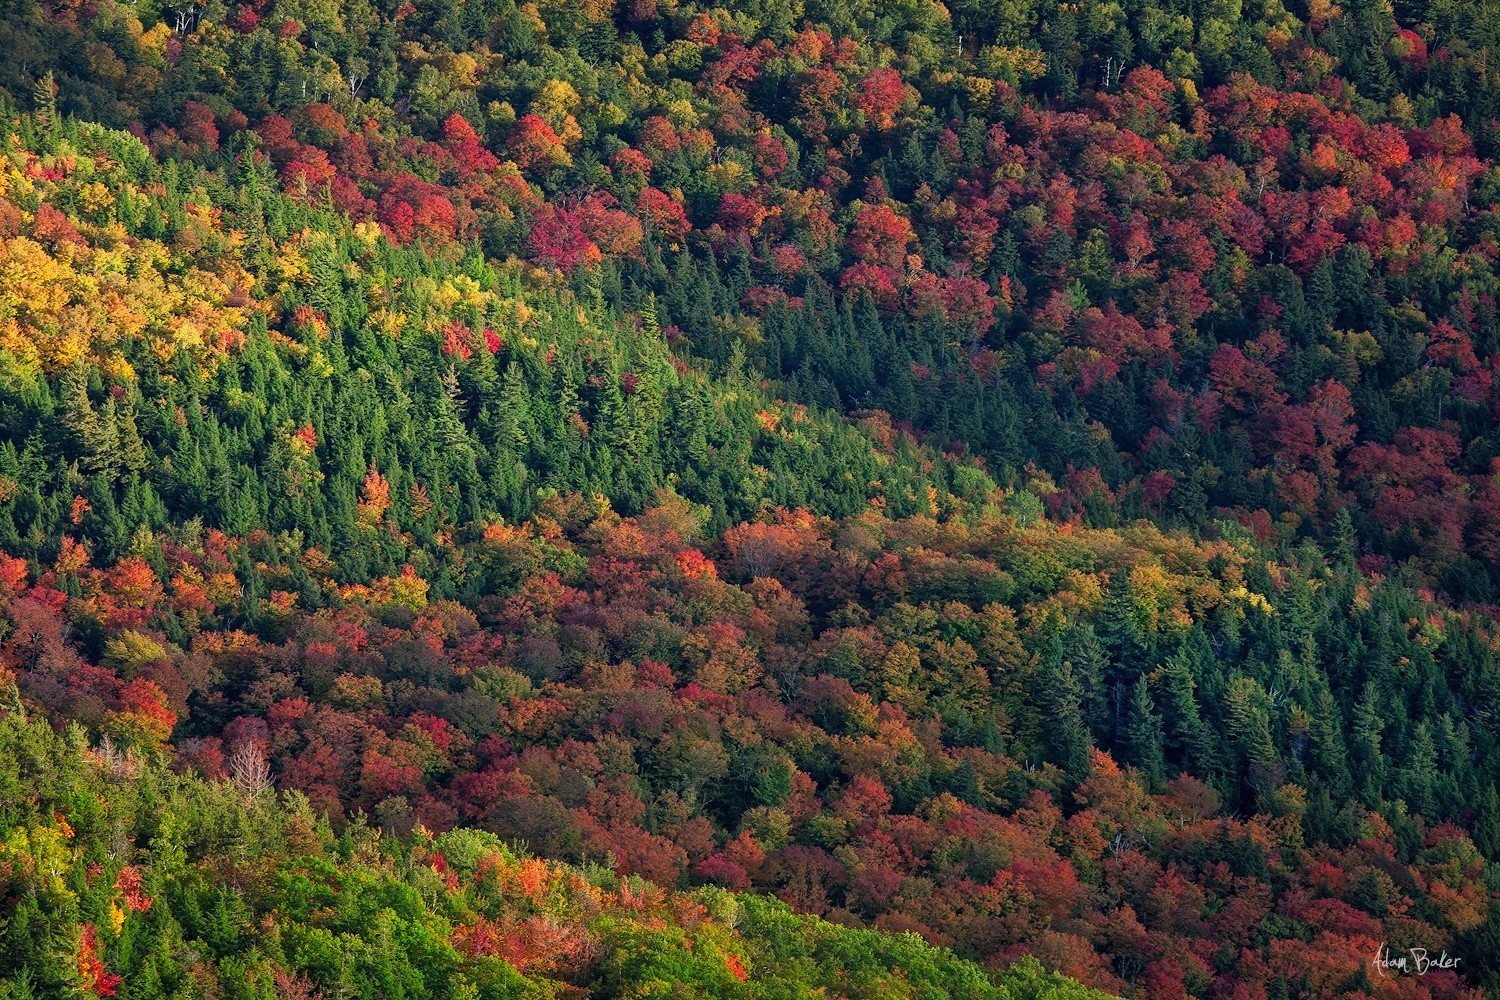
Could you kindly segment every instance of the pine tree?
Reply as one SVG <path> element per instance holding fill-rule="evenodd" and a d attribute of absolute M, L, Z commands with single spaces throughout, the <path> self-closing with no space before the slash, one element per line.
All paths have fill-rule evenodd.
<path fill-rule="evenodd" d="M 117 436 L 120 446 L 120 457 L 123 468 L 131 472 L 140 473 L 146 469 L 148 460 L 147 447 L 140 433 L 137 418 L 135 394 L 128 394 L 117 402 L 111 400 L 110 418 L 117 428 Z"/>
<path fill-rule="evenodd" d="M 1337 703 L 1324 678 L 1319 676 L 1320 685 L 1315 696 L 1310 714 L 1309 737 L 1311 753 L 1311 769 L 1320 780 L 1326 783 L 1339 795 L 1347 795 L 1350 785 L 1347 752 L 1343 736 L 1342 720 Z"/>
<path fill-rule="evenodd" d="M 1333 541 L 1332 552 L 1339 568 L 1346 571 L 1354 567 L 1358 552 L 1358 535 L 1352 517 L 1347 508 L 1338 510 L 1333 519 Z"/>
<path fill-rule="evenodd" d="M 1430 727 L 1425 721 L 1417 724 L 1401 777 L 1401 788 L 1411 810 L 1418 815 L 1429 816 L 1433 815 L 1434 790 L 1438 780 L 1437 766 L 1438 758 Z"/>
<path fill-rule="evenodd" d="M 524 456 L 529 440 L 528 429 L 531 417 L 528 387 L 518 361 L 510 360 L 503 377 L 500 400 L 500 424 L 499 439 L 501 444 Z"/>
<path fill-rule="evenodd" d="M 1109 695 L 1105 680 L 1110 666 L 1108 654 L 1091 623 L 1083 620 L 1067 631 L 1063 647 L 1063 655 L 1070 662 L 1074 676 L 1081 690 L 1081 709 L 1086 725 L 1096 738 L 1102 740 L 1109 736 L 1111 723 Z M 1021 496 L 1032 496 L 1023 492 Z"/>
<path fill-rule="evenodd" d="M 1194 692 L 1195 683 L 1182 654 L 1173 656 L 1154 676 L 1160 695 L 1159 701 L 1168 759 L 1176 766 L 1184 766 L 1195 773 L 1206 776 L 1209 769 L 1209 748 L 1208 731 L 1202 719 Z"/>
<path fill-rule="evenodd" d="M 1491 860 L 1500 859 L 1500 795 L 1493 780 L 1483 786 L 1474 804 L 1475 813 L 1472 828 L 1472 833 L 1476 846 L 1485 857 Z"/>
<path fill-rule="evenodd" d="M 1148 636 L 1144 635 L 1138 622 L 1134 594 L 1126 571 L 1115 572 L 1110 581 L 1100 622 L 1099 638 L 1108 650 L 1112 665 L 1106 681 L 1110 733 L 1116 737 L 1123 726 L 1126 699 L 1135 681 L 1151 660 L 1153 644 Z"/>
<path fill-rule="evenodd" d="M 1124 759 L 1139 768 L 1151 789 L 1160 788 L 1165 780 L 1165 760 L 1163 750 L 1165 740 L 1162 723 L 1153 704 L 1145 675 L 1137 678 L 1126 714 L 1126 721 L 1121 743 Z"/>
<path fill-rule="evenodd" d="M 1084 780 L 1089 772 L 1089 752 L 1091 744 L 1081 711 L 1082 693 L 1069 662 L 1062 660 L 1052 665 L 1046 665 L 1036 674 L 1036 701 L 1042 708 L 1045 727 L 1042 737 L 1049 759 L 1060 767 L 1068 780 L 1074 783 Z"/>
<path fill-rule="evenodd" d="M 1247 764 L 1264 766 L 1272 764 L 1276 761 L 1269 720 L 1264 704 L 1266 692 L 1251 678 L 1241 676 L 1231 682 L 1225 708 L 1226 724 L 1229 735 L 1233 738 L 1237 752 Z"/>
<path fill-rule="evenodd" d="M 1375 681 L 1369 681 L 1355 708 L 1351 741 L 1351 756 L 1358 789 L 1365 803 L 1372 806 L 1379 801 L 1384 784 L 1385 762 L 1382 750 L 1382 734 L 1385 726 Z"/>
<path fill-rule="evenodd" d="M 44 131 L 55 131 L 60 123 L 57 102 L 58 89 L 53 72 L 49 69 L 36 83 L 33 88 L 33 101 L 37 119 Z"/>
<path fill-rule="evenodd" d="M 654 339 L 661 336 L 661 329 L 658 317 L 656 296 L 654 292 L 649 292 L 641 309 L 642 326 L 645 333 L 650 337 Z"/>
<path fill-rule="evenodd" d="M 1252 678 L 1240 676 L 1230 682 L 1225 707 L 1225 726 L 1234 752 L 1241 765 L 1241 779 L 1254 793 L 1256 805 L 1279 787 L 1283 777 L 1272 736 L 1264 689 Z"/>
<path fill-rule="evenodd" d="M 464 423 L 463 416 L 466 406 L 454 367 L 450 365 L 440 376 L 441 394 L 435 397 L 434 431 L 447 467 L 458 472 L 458 478 L 464 481 L 471 481 L 475 459 L 473 442 Z"/>
<path fill-rule="evenodd" d="M 107 403 L 104 414 L 96 412 L 88 393 L 89 373 L 80 365 L 74 365 L 64 374 L 60 388 L 62 395 L 62 424 L 76 440 L 80 454 L 82 471 L 94 480 L 105 484 L 112 483 L 117 476 L 122 463 L 122 450 L 112 402 Z"/>

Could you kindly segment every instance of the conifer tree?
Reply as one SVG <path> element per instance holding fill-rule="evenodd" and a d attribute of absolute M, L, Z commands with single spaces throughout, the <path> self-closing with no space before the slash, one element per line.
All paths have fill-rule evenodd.
<path fill-rule="evenodd" d="M 54 131 L 60 123 L 57 102 L 58 89 L 53 73 L 49 68 L 35 83 L 32 94 L 34 107 L 38 122 L 45 131 Z"/>
<path fill-rule="evenodd" d="M 1146 677 L 1142 675 L 1136 679 L 1127 711 L 1125 727 L 1121 742 L 1121 749 L 1125 759 L 1139 768 L 1151 789 L 1160 788 L 1165 780 L 1164 737 L 1163 726 L 1152 701 Z"/>
<path fill-rule="evenodd" d="M 1063 660 L 1043 667 L 1036 675 L 1036 699 L 1044 714 L 1043 739 L 1049 759 L 1060 767 L 1070 783 L 1083 780 L 1088 774 L 1090 741 L 1081 710 L 1082 692 L 1069 661 Z"/>

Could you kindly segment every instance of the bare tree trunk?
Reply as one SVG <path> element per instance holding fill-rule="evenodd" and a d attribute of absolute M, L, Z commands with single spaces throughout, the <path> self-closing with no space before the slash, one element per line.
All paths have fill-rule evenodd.
<path fill-rule="evenodd" d="M 247 801 L 252 801 L 272 789 L 271 771 L 265 752 L 257 745 L 249 741 L 238 743 L 231 754 L 228 765 L 231 780 Z"/>

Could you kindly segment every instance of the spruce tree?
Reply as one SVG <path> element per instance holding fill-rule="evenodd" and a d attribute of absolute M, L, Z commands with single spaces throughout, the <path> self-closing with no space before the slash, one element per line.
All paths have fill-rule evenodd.
<path fill-rule="evenodd" d="M 1138 677 L 1132 691 L 1121 742 L 1124 759 L 1138 767 L 1150 788 L 1159 789 L 1165 781 L 1166 769 L 1163 749 L 1165 740 L 1161 719 L 1157 714 L 1150 694 L 1146 676 Z"/>
<path fill-rule="evenodd" d="M 1035 681 L 1035 698 L 1042 709 L 1044 724 L 1042 738 L 1049 760 L 1058 765 L 1070 783 L 1077 783 L 1087 777 L 1089 770 L 1089 752 L 1091 744 L 1081 710 L 1082 693 L 1069 662 L 1064 659 L 1039 669 Z"/>

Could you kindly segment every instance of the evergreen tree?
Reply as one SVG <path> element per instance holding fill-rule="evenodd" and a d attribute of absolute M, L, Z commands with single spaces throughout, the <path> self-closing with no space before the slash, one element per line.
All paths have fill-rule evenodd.
<path fill-rule="evenodd" d="M 1063 659 L 1037 672 L 1035 695 L 1038 704 L 1042 707 L 1044 727 L 1042 738 L 1049 759 L 1061 769 L 1069 782 L 1075 783 L 1085 779 L 1089 770 L 1089 751 L 1091 744 L 1081 710 L 1082 692 L 1069 662 Z"/>
<path fill-rule="evenodd" d="M 1145 675 L 1137 678 L 1132 692 L 1120 748 L 1124 759 L 1139 768 L 1149 787 L 1156 789 L 1164 784 L 1166 772 L 1164 752 L 1165 739 L 1162 722 L 1156 712 L 1149 690 Z"/>

